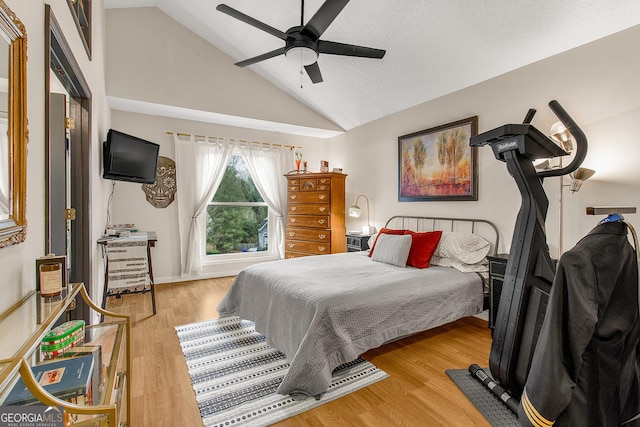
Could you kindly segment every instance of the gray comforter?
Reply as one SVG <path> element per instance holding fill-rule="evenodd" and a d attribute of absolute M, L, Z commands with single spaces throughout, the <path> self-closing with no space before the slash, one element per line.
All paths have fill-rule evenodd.
<path fill-rule="evenodd" d="M 241 271 L 217 309 L 221 317 L 234 315 L 255 322 L 255 329 L 267 337 L 267 343 L 283 352 L 291 366 L 277 392 L 283 394 L 317 396 L 323 393 L 331 383 L 333 369 L 344 363 L 352 361 L 366 351 L 394 339 L 438 326 L 482 311 L 483 297 L 481 278 L 475 273 L 464 273 L 449 267 L 431 267 L 426 269 L 402 268 L 373 261 L 362 251 L 268 262 L 255 265 Z"/>

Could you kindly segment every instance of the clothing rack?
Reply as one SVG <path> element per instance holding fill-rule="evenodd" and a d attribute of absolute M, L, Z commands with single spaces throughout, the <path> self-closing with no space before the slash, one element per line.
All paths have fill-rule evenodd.
<path fill-rule="evenodd" d="M 625 220 L 622 214 L 631 213 L 636 213 L 636 207 L 630 207 L 602 206 L 600 207 L 587 207 L 586 210 L 587 215 L 598 215 L 605 214 L 609 216 L 599 222 L 602 223 L 607 221 L 607 220 L 624 222 L 631 233 L 634 247 L 636 254 L 636 261 L 638 265 L 638 288 L 639 286 L 638 302 L 640 308 L 640 255 L 638 249 L 638 237 L 635 229 L 632 224 Z"/>
<path fill-rule="evenodd" d="M 276 147 L 283 147 L 291 149 L 302 148 L 298 146 L 295 146 L 283 144 L 262 142 L 255 141 L 239 140 L 231 139 L 230 137 L 229 141 L 236 141 L 242 143 L 248 143 L 260 145 L 270 145 Z M 195 138 L 201 138 L 205 139 L 206 138 L 218 140 L 223 140 L 226 138 L 211 136 L 199 135 L 195 134 L 183 133 L 178 132 L 177 134 L 172 131 L 166 131 L 165 133 L 168 135 L 177 135 L 178 137 L 183 136 L 189 137 L 193 136 Z"/>
<path fill-rule="evenodd" d="M 638 237 L 635 229 L 632 224 L 625 220 L 622 214 L 632 213 L 636 213 L 636 207 L 610 206 L 601 206 L 597 207 L 586 207 L 586 215 L 607 215 L 607 217 L 600 222 L 604 222 L 610 220 L 619 220 L 623 221 L 631 232 L 634 248 L 636 251 L 636 256 L 639 263 L 640 263 L 640 256 L 638 253 Z"/>

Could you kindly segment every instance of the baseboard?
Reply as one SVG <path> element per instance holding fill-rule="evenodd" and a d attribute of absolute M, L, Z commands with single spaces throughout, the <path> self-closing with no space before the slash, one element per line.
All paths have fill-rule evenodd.
<path fill-rule="evenodd" d="M 484 311 L 473 316 L 487 321 L 489 320 L 489 312 L 488 310 L 484 310 Z"/>
<path fill-rule="evenodd" d="M 224 277 L 236 276 L 239 272 L 235 270 L 230 270 L 228 271 L 221 271 L 213 273 L 203 274 L 195 276 L 170 276 L 155 278 L 155 284 L 157 285 L 171 283 L 183 282 Z"/>

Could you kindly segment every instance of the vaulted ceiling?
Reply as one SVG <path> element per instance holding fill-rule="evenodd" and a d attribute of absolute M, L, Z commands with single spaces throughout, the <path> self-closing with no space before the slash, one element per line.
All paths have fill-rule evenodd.
<path fill-rule="evenodd" d="M 281 55 L 249 66 L 256 73 L 342 128 L 347 130 L 445 95 L 622 30 L 640 24 L 640 5 L 637 0 L 445 0 L 351 0 L 321 37 L 326 40 L 385 49 L 384 59 L 369 59 L 321 54 L 318 60 L 324 82 L 313 84 L 307 75 Z M 105 8 L 140 7 L 156 7 L 237 61 L 243 60 L 277 49 L 283 45 L 283 40 L 215 10 L 218 4 L 223 3 L 281 31 L 301 24 L 301 0 L 104 0 Z M 304 23 L 308 21 L 325 1 L 307 0 L 304 5 Z M 630 46 L 630 53 L 637 48 Z"/>

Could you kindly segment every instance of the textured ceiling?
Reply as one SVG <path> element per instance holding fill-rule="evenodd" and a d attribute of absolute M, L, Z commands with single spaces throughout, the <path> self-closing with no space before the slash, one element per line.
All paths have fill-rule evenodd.
<path fill-rule="evenodd" d="M 619 31 L 640 24 L 640 2 L 636 0 L 474 0 L 354 0 L 349 2 L 323 35 L 321 39 L 384 49 L 388 52 L 383 59 L 365 59 L 321 54 L 318 63 L 324 79 L 322 83 L 314 84 L 282 55 L 250 66 L 253 71 L 346 130 L 428 101 Z M 281 47 L 284 43 L 279 39 L 215 10 L 221 0 L 103 0 L 106 8 L 155 6 L 168 15 L 237 61 L 243 60 Z M 226 4 L 281 31 L 300 24 L 300 0 L 223 0 Z M 305 24 L 322 4 L 324 0 L 306 0 L 305 5 Z"/>

